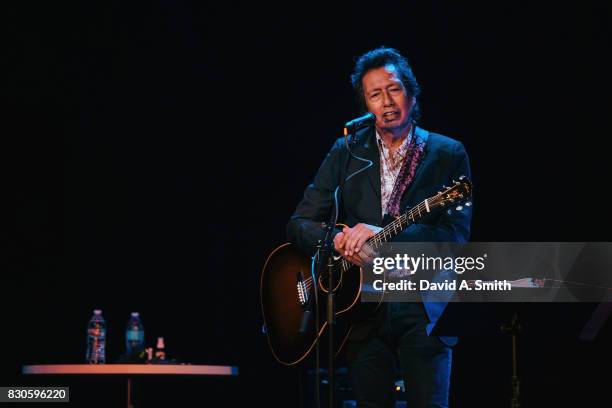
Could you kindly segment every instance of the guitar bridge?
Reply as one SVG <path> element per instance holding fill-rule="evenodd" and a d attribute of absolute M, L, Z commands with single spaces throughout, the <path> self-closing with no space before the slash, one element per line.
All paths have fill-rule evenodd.
<path fill-rule="evenodd" d="M 301 307 L 307 304 L 309 298 L 307 285 L 303 277 L 302 271 L 301 271 L 297 273 L 297 289 L 298 299 L 300 303 Z"/>

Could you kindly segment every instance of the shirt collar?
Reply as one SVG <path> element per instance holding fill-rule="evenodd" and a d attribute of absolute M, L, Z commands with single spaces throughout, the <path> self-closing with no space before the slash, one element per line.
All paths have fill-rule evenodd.
<path fill-rule="evenodd" d="M 404 139 L 397 151 L 401 151 L 406 150 L 407 146 L 410 142 L 414 134 L 414 130 L 415 126 L 416 125 L 412 124 L 407 136 Z M 388 148 L 382 139 L 380 135 L 377 130 L 375 130 L 376 138 L 378 146 L 384 148 L 382 149 L 388 150 Z"/>

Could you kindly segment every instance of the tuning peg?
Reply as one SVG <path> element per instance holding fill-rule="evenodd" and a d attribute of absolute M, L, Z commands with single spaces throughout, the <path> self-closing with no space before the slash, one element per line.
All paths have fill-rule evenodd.
<path fill-rule="evenodd" d="M 458 211 L 460 211 L 464 208 L 460 205 L 456 207 L 457 212 Z"/>
<path fill-rule="evenodd" d="M 465 203 L 466 208 L 467 207 L 469 207 L 473 204 L 472 203 L 468 201 L 468 202 Z"/>

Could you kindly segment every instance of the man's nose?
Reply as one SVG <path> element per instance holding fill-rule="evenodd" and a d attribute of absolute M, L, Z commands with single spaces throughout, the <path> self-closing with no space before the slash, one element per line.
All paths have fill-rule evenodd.
<path fill-rule="evenodd" d="M 394 104 L 394 101 L 390 93 L 386 91 L 384 92 L 383 93 L 383 105 L 386 106 L 390 106 Z"/>

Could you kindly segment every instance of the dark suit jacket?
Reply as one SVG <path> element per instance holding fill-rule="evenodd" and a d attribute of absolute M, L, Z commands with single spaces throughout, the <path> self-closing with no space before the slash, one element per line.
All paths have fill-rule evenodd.
<path fill-rule="evenodd" d="M 346 161 L 348 154 L 343 138 L 339 138 L 321 165 L 312 183 L 306 188 L 303 199 L 298 205 L 287 226 L 288 238 L 307 254 L 313 254 L 318 241 L 324 238 L 323 222 L 328 221 L 333 204 L 333 193 L 341 178 L 365 166 L 365 162 L 351 158 L 348 172 L 346 172 Z M 469 159 L 463 145 L 459 142 L 445 136 L 429 132 L 417 126 L 415 133 L 422 135 L 429 134 L 423 157 L 416 171 L 413 181 L 402 196 L 400 208 L 402 212 L 436 193 L 445 185 L 449 185 L 453 179 L 457 180 L 462 175 L 470 177 Z M 338 222 L 351 226 L 361 223 L 382 226 L 380 166 L 378 147 L 374 128 L 368 128 L 357 133 L 357 141 L 353 151 L 355 155 L 373 161 L 373 166 L 353 177 L 345 183 L 340 200 L 340 209 Z M 399 234 L 394 241 L 403 242 L 464 242 L 468 240 L 470 231 L 471 207 L 465 207 L 463 211 L 438 212 L 421 223 L 411 225 Z M 429 302 L 423 299 L 429 320 L 428 332 L 429 334 L 446 306 L 446 302 Z M 355 326 L 350 338 L 366 336 L 372 323 L 367 321 Z M 448 345 L 457 341 L 452 338 L 442 338 Z"/>

